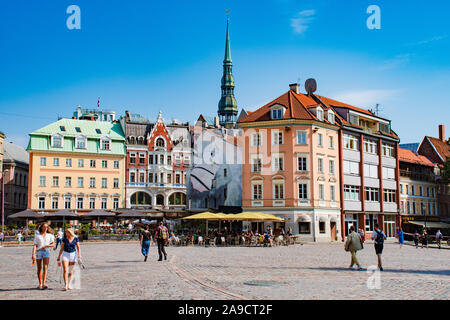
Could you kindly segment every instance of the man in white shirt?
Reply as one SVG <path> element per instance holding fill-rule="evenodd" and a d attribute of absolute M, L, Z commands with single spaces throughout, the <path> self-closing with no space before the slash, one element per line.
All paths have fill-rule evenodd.
<path fill-rule="evenodd" d="M 384 241 L 386 237 L 385 233 L 381 230 L 380 231 L 379 226 L 376 222 L 375 226 L 375 230 L 372 232 L 371 239 L 375 241 L 375 250 L 377 255 L 378 261 L 378 266 L 380 271 L 383 271 L 382 265 L 381 256 L 383 249 Z"/>
<path fill-rule="evenodd" d="M 62 244 L 63 235 L 65 234 L 63 232 L 60 228 L 57 233 L 56 245 L 53 250 L 56 250 L 58 246 L 58 244 Z"/>
<path fill-rule="evenodd" d="M 436 234 L 436 241 L 438 245 L 439 249 L 441 249 L 441 241 L 443 237 L 442 233 L 441 233 L 439 229 Z"/>

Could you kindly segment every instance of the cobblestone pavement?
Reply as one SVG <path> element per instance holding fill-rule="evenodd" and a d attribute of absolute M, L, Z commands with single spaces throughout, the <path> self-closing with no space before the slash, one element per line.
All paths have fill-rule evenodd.
<path fill-rule="evenodd" d="M 48 291 L 37 290 L 36 267 L 31 265 L 31 247 L 0 247 L 0 299 L 189 299 L 381 299 L 450 299 L 450 250 L 424 249 L 407 246 L 399 248 L 398 244 L 386 243 L 383 258 L 384 271 L 380 273 L 380 289 L 367 289 L 367 280 L 374 273 L 366 271 L 348 270 L 350 255 L 343 250 L 343 243 L 323 244 L 308 244 L 283 247 L 259 247 L 255 248 L 241 247 L 171 247 L 167 249 L 170 259 L 158 263 L 156 246 L 152 245 L 149 260 L 144 262 L 137 242 L 81 244 L 86 269 L 82 270 L 82 289 L 63 292 L 56 264 L 57 251 L 52 253 L 49 271 Z M 377 263 L 373 245 L 367 241 L 364 250 L 358 252 L 358 258 L 365 269 Z"/>

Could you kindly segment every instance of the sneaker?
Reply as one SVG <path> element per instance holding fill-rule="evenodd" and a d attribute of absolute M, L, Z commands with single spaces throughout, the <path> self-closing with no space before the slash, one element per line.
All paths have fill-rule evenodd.
<path fill-rule="evenodd" d="M 383 267 L 379 267 L 379 270 L 382 271 L 383 271 Z"/>
<path fill-rule="evenodd" d="M 353 266 L 349 266 L 348 269 L 352 270 L 353 268 Z"/>
<path fill-rule="evenodd" d="M 144 261 L 145 263 L 147 260 L 148 256 L 145 256 Z"/>

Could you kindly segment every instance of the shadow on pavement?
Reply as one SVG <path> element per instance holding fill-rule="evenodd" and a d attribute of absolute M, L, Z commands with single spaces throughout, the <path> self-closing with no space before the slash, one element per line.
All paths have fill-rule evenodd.
<path fill-rule="evenodd" d="M 450 270 L 419 270 L 397 269 L 390 269 L 385 267 L 383 273 L 402 273 L 421 274 L 442 275 L 450 276 Z M 309 268 L 303 268 L 306 269 L 324 271 L 352 271 L 357 269 L 350 270 L 352 269 L 340 267 L 311 267 Z M 366 271 L 368 269 L 364 267 L 362 271 Z"/>

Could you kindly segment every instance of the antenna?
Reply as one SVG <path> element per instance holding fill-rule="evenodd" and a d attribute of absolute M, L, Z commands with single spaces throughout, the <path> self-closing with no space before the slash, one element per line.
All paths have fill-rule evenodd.
<path fill-rule="evenodd" d="M 380 108 L 380 104 L 377 103 L 375 107 L 375 115 L 378 116 L 379 116 L 381 111 L 382 111 L 382 108 Z"/>

